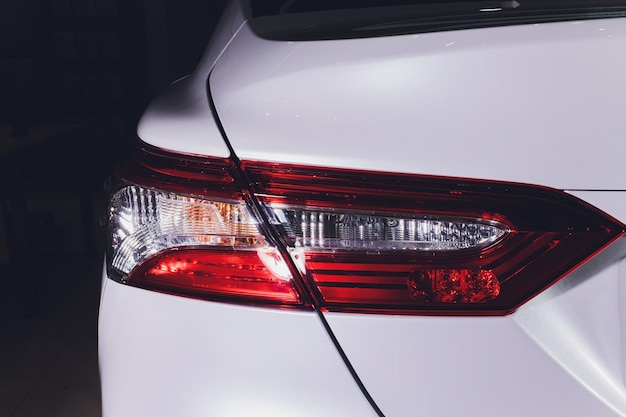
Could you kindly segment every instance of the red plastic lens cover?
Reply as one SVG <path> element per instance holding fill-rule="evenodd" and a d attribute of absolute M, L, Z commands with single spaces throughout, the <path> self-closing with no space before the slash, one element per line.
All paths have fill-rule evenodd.
<path fill-rule="evenodd" d="M 601 211 L 562 191 L 543 187 L 503 182 L 243 161 L 177 154 L 144 145 L 119 170 L 125 182 L 180 196 L 192 196 L 211 201 L 239 202 L 258 223 L 258 234 L 249 247 L 193 247 L 172 238 L 172 246 L 138 262 L 127 278 L 117 273 L 120 281 L 144 288 L 206 299 L 283 306 L 315 307 L 327 311 L 346 311 L 399 314 L 501 315 L 509 313 L 584 263 L 624 234 L 624 225 Z M 426 244 L 393 229 L 408 224 L 447 228 L 463 235 L 463 244 Z M 281 258 L 279 267 L 270 267 L 260 254 L 259 248 L 266 248 Z M 322 219 L 317 223 L 299 223 L 297 215 Z M 151 227 L 145 238 L 151 240 L 160 227 Z M 305 230 L 314 226 L 314 234 L 305 237 Z M 365 233 L 355 233 L 360 227 L 372 229 Z M 207 236 L 206 242 L 221 241 Z M 204 211 L 193 209 L 194 217 Z M 480 239 L 474 239 L 474 233 L 482 234 Z"/>
<path fill-rule="evenodd" d="M 564 192 L 544 187 L 489 181 L 284 165 L 248 161 L 244 166 L 252 182 L 254 192 L 271 213 L 273 207 L 312 207 L 337 212 L 355 212 L 421 218 L 468 218 L 505 225 L 508 229 L 506 236 L 489 246 L 448 251 L 392 250 L 310 247 L 304 248 L 306 260 L 304 273 L 314 289 L 320 308 L 331 311 L 386 312 L 397 314 L 507 314 L 582 264 L 624 233 L 624 225 L 599 210 Z M 286 243 L 297 246 L 298 238 L 286 225 L 282 228 Z M 463 279 L 463 284 L 452 284 L 456 276 L 477 276 L 483 279 Z M 480 286 L 468 291 L 471 282 Z"/>

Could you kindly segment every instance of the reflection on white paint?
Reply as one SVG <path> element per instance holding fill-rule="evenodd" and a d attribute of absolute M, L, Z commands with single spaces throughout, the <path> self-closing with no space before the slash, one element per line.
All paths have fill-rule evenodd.
<path fill-rule="evenodd" d="M 619 301 L 620 273 L 626 266 L 613 265 L 594 278 L 582 283 L 575 287 L 564 290 L 564 283 L 558 283 L 530 302 L 514 316 L 515 320 L 526 333 L 532 339 L 571 375 L 608 406 L 622 416 L 626 416 L 626 393 L 622 372 Z"/>

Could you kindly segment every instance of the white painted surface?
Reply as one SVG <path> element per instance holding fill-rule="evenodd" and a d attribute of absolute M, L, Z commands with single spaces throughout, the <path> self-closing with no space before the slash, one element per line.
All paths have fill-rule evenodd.
<path fill-rule="evenodd" d="M 105 279 L 99 322 L 99 347 L 104 417 L 132 416 L 169 417 L 174 416 L 197 417 L 283 417 L 376 416 L 371 407 L 352 378 L 316 314 L 234 306 L 173 296 L 142 290 Z"/>
<path fill-rule="evenodd" d="M 260 40 L 244 25 L 217 63 L 210 78 L 211 90 L 231 144 L 240 158 L 352 168 L 479 178 L 532 183 L 563 189 L 624 189 L 626 179 L 623 110 L 626 97 L 626 25 L 623 19 L 607 19 L 457 31 L 365 39 L 301 42 L 281 42 Z"/>

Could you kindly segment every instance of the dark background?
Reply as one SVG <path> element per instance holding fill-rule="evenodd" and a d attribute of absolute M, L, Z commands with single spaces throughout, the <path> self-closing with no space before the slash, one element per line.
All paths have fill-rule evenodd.
<path fill-rule="evenodd" d="M 57 263 L 60 257 L 100 257 L 103 247 L 102 219 L 106 210 L 106 191 L 102 186 L 112 172 L 113 162 L 123 145 L 134 139 L 136 124 L 143 110 L 155 95 L 173 81 L 191 72 L 201 56 L 225 4 L 225 0 L 0 0 L 0 190 L 2 199 L 0 210 L 0 317 L 37 313 L 50 299 L 45 295 L 60 285 L 40 282 L 37 278 L 25 283 L 27 276 L 39 275 L 37 265 L 43 263 Z"/>
<path fill-rule="evenodd" d="M 116 136 L 106 130 L 122 129 L 134 123 L 139 112 L 155 94 L 172 81 L 190 72 L 202 53 L 225 2 L 221 0 L 33 0 L 9 1 L 3 0 L 0 4 L 0 94 L 0 122 L 10 122 L 22 117 L 32 122 L 45 121 L 66 121 L 91 122 L 97 133 L 104 136 Z"/>
<path fill-rule="evenodd" d="M 113 172 L 114 163 L 121 149 L 135 138 L 136 124 L 147 104 L 171 82 L 191 72 L 201 56 L 225 3 L 221 0 L 0 0 L 0 417 L 99 417 L 101 413 L 100 384 L 97 357 L 97 320 L 105 235 L 104 221 L 107 207 L 107 184 Z"/>

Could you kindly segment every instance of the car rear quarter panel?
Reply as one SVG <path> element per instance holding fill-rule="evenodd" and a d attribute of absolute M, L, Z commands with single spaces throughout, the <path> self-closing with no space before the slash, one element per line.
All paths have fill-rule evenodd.
<path fill-rule="evenodd" d="M 99 321 L 99 343 L 103 412 L 106 417 L 132 416 L 239 417 L 279 417 L 376 416 L 346 367 L 315 312 L 299 312 L 231 305 L 198 300 L 147 291 L 124 285 L 105 278 Z"/>

